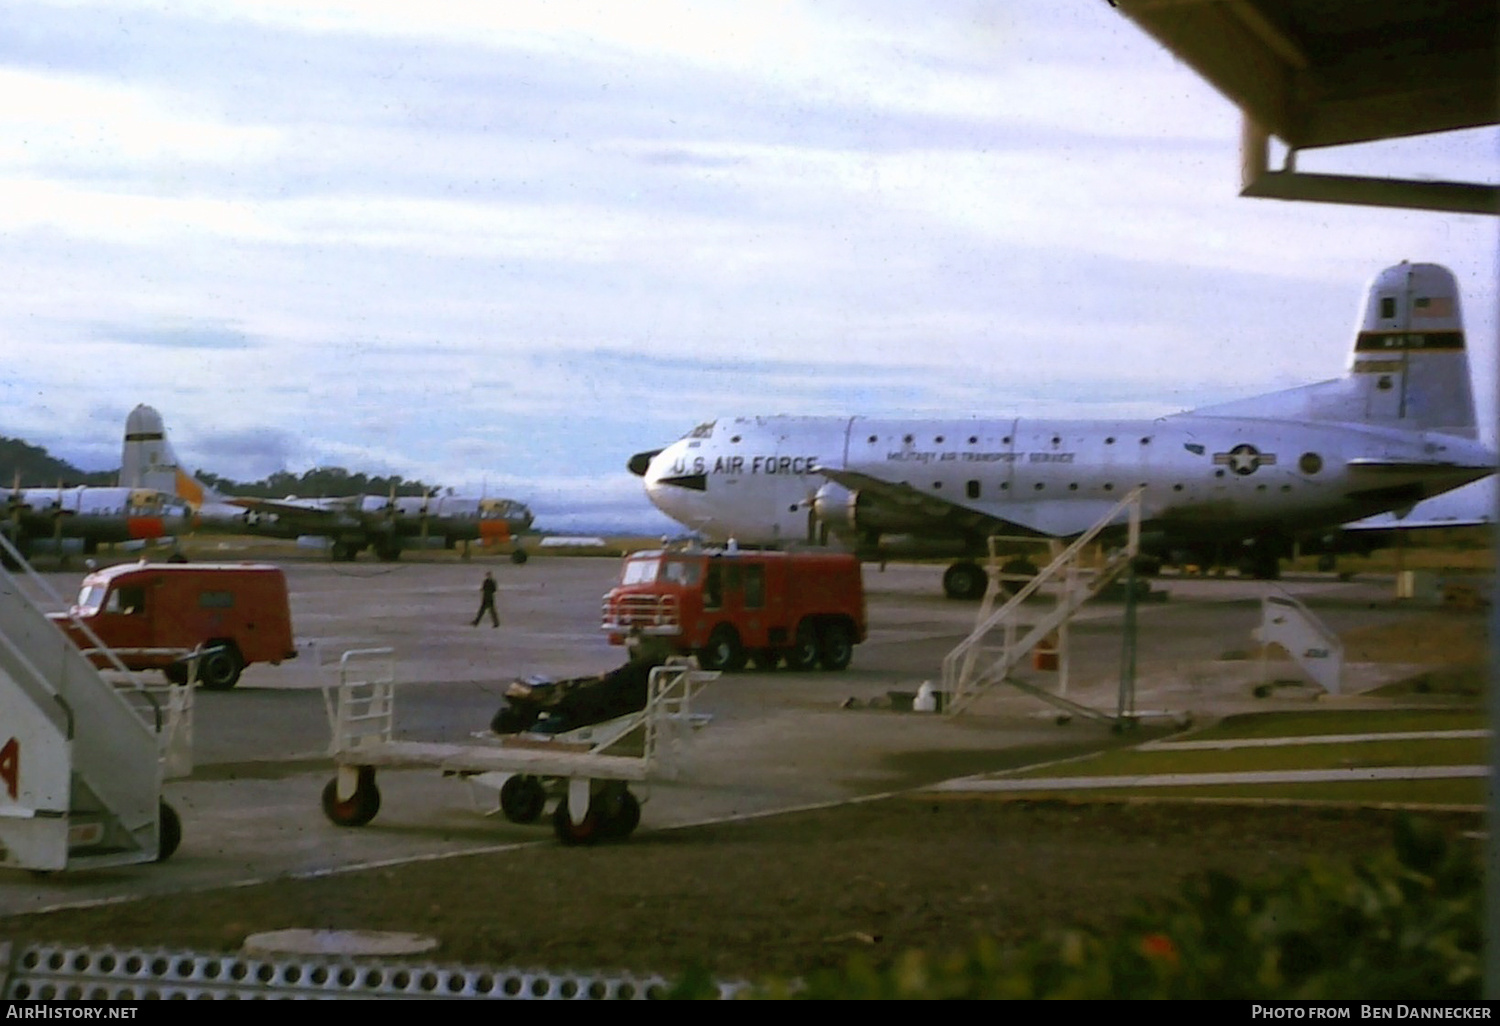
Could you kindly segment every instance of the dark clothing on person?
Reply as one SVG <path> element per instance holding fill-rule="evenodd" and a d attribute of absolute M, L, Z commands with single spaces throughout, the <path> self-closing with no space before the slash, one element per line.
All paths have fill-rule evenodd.
<path fill-rule="evenodd" d="M 487 610 L 491 618 L 493 627 L 499 627 L 499 622 L 495 604 L 495 598 L 497 587 L 492 575 L 487 572 L 481 587 L 482 597 L 480 608 L 470 626 L 477 626 Z"/>

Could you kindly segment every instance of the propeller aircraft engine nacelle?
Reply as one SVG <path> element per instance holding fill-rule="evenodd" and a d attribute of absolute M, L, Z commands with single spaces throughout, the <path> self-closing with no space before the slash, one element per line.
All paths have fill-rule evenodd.
<path fill-rule="evenodd" d="M 917 510 L 907 512 L 894 507 L 889 503 L 878 503 L 856 490 L 852 490 L 833 482 L 822 484 L 814 495 L 812 503 L 814 517 L 823 530 L 839 537 L 854 539 L 867 539 L 888 533 L 907 533 L 921 530 L 925 523 L 922 513 Z"/>

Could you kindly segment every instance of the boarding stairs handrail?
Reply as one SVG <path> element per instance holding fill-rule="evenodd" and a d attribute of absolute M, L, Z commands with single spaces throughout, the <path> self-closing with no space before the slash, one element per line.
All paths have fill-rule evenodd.
<path fill-rule="evenodd" d="M 993 608 L 995 595 L 1002 583 L 993 575 L 974 630 L 944 658 L 942 670 L 943 689 L 949 696 L 944 710 L 952 716 L 964 711 L 985 689 L 1006 679 L 1012 669 L 1041 642 L 1069 620 L 1083 604 L 1127 568 L 1139 552 L 1142 486 L 1130 491 L 1096 523 L 1055 556 L 1049 564 L 1018 589 L 999 609 Z M 1112 553 L 1093 575 L 1085 578 L 1077 564 L 1078 556 L 1107 529 L 1117 526 L 1120 515 L 1126 513 L 1126 544 Z M 1044 586 L 1060 578 L 1063 585 L 1056 606 L 1022 634 L 1020 620 L 1026 602 Z M 1003 633 L 1000 646 L 984 644 L 997 629 Z"/>

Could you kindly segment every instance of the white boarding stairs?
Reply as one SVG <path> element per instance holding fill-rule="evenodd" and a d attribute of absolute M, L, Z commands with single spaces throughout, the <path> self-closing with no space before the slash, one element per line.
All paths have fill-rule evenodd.
<path fill-rule="evenodd" d="M 944 658 L 942 670 L 943 690 L 947 693 L 945 711 L 952 716 L 962 712 L 991 687 L 1006 682 L 1070 711 L 1096 717 L 1103 715 L 1065 699 L 1061 694 L 1045 691 L 1011 677 L 1012 671 L 1033 651 L 1059 634 L 1065 647 L 1066 624 L 1086 602 L 1127 569 L 1139 551 L 1142 488 L 1135 488 L 1104 515 L 1092 528 L 1080 535 L 996 609 L 996 599 L 1004 587 L 1006 575 L 997 571 L 996 539 L 991 539 L 990 583 L 972 632 Z M 1126 544 L 1111 553 L 1100 568 L 1084 568 L 1079 559 L 1105 529 L 1119 525 L 1122 516 L 1126 517 Z M 1059 583 L 1055 607 L 1031 623 L 1026 604 L 1044 585 Z"/>
<path fill-rule="evenodd" d="M 1284 593 L 1264 595 L 1262 602 L 1262 623 L 1251 634 L 1263 647 L 1261 657 L 1263 686 L 1270 686 L 1269 647 L 1273 644 L 1280 645 L 1314 682 L 1330 694 L 1340 695 L 1344 648 L 1338 636 L 1299 601 Z"/>
<path fill-rule="evenodd" d="M 160 797 L 163 769 L 160 746 L 161 710 L 144 690 L 123 695 L 51 621 L 23 590 L 18 576 L 0 568 L 0 865 L 42 871 L 121 865 L 158 860 L 160 833 L 177 831 L 175 821 L 163 832 L 162 818 L 176 815 L 165 809 Z M 30 570 L 8 541 L 0 537 L 0 545 L 18 566 Z M 131 699 L 148 702 L 147 716 L 131 706 Z M 164 843 L 175 848 L 175 836 Z"/>

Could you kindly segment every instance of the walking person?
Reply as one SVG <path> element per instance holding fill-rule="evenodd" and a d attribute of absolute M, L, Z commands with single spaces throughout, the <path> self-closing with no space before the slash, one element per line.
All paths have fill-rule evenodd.
<path fill-rule="evenodd" d="M 499 624 L 495 603 L 495 595 L 498 588 L 491 572 L 487 570 L 481 586 L 482 601 L 478 611 L 470 626 L 477 626 L 487 610 L 492 620 L 492 626 L 497 628 Z"/>

